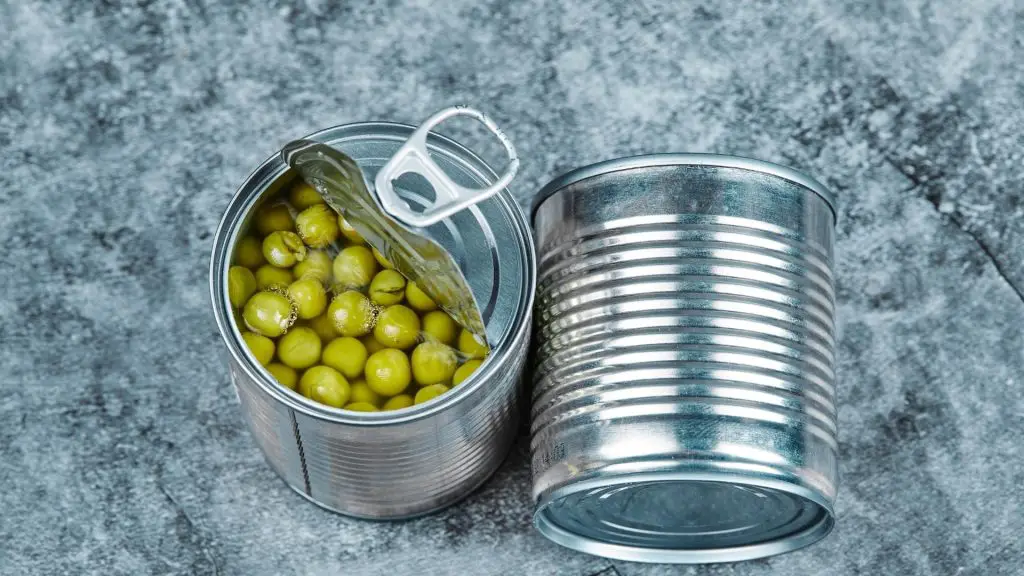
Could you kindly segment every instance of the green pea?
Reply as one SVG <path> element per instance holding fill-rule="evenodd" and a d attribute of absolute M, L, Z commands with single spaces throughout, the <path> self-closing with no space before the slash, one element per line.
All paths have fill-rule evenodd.
<path fill-rule="evenodd" d="M 266 368 L 278 383 L 287 388 L 295 390 L 298 380 L 298 373 L 292 368 L 280 363 L 269 363 Z"/>
<path fill-rule="evenodd" d="M 282 335 L 294 322 L 296 314 L 292 304 L 286 296 L 269 290 L 255 293 L 248 301 L 243 310 L 243 319 L 246 325 L 251 331 L 270 337 L 276 337 Z"/>
<path fill-rule="evenodd" d="M 274 287 L 284 289 L 294 281 L 292 270 L 284 268 L 279 268 L 269 264 L 265 264 L 256 270 L 255 275 L 257 285 L 260 290 L 266 290 Z"/>
<path fill-rule="evenodd" d="M 388 348 L 374 353 L 367 360 L 365 372 L 366 381 L 371 390 L 383 396 L 392 396 L 400 393 L 407 388 L 411 380 L 411 371 L 408 356 L 400 350 Z"/>
<path fill-rule="evenodd" d="M 387 348 L 375 339 L 372 334 L 370 334 L 359 339 L 363 343 L 367 350 L 368 355 L 372 355 L 374 353 L 378 351 Z"/>
<path fill-rule="evenodd" d="M 282 363 L 296 369 L 304 369 L 314 365 L 320 360 L 322 346 L 319 337 L 311 328 L 300 326 L 289 331 L 280 338 L 277 347 L 277 354 Z"/>
<path fill-rule="evenodd" d="M 445 311 L 435 310 L 424 315 L 422 319 L 422 330 L 426 338 L 449 345 L 454 344 L 458 329 L 454 320 Z"/>
<path fill-rule="evenodd" d="M 307 252 L 305 259 L 294 266 L 293 270 L 295 277 L 299 279 L 312 278 L 319 280 L 325 284 L 329 284 L 331 279 L 331 271 L 333 262 L 330 256 L 327 252 L 320 250 L 313 250 Z"/>
<path fill-rule="evenodd" d="M 381 405 L 383 397 L 372 390 L 364 379 L 359 379 L 351 382 L 351 396 L 350 400 L 353 402 L 365 402 L 377 407 Z"/>
<path fill-rule="evenodd" d="M 262 253 L 261 241 L 255 237 L 251 236 L 245 236 L 239 240 L 235 250 L 235 264 L 246 267 L 251 269 L 255 269 L 264 264 L 265 260 Z"/>
<path fill-rule="evenodd" d="M 289 194 L 289 201 L 296 209 L 300 211 L 315 205 L 324 203 L 323 199 L 315 189 L 304 181 L 300 181 L 293 186 Z"/>
<path fill-rule="evenodd" d="M 372 248 L 372 252 L 376 260 L 380 266 L 384 269 L 394 269 L 394 265 L 379 251 L 375 248 Z"/>
<path fill-rule="evenodd" d="M 370 403 L 366 402 L 352 402 L 345 406 L 346 411 L 347 410 L 363 412 L 376 412 L 380 410 L 374 405 Z"/>
<path fill-rule="evenodd" d="M 327 246 L 336 240 L 339 235 L 339 229 L 335 213 L 326 204 L 317 204 L 307 208 L 298 214 L 296 218 L 296 226 L 299 234 L 304 242 L 311 247 L 320 248 Z"/>
<path fill-rule="evenodd" d="M 256 215 L 255 222 L 256 227 L 260 234 L 265 236 L 277 231 L 288 231 L 293 229 L 294 225 L 292 217 L 288 207 L 282 204 L 275 204 L 277 205 L 265 206 L 258 211 Z"/>
<path fill-rule="evenodd" d="M 297 390 L 305 396 L 322 404 L 338 408 L 345 406 L 350 398 L 350 385 L 342 374 L 327 366 L 318 365 L 310 368 L 301 376 Z"/>
<path fill-rule="evenodd" d="M 270 338 L 253 332 L 246 331 L 242 333 L 242 337 L 250 352 L 260 365 L 267 366 L 273 358 L 275 348 L 274 342 Z"/>
<path fill-rule="evenodd" d="M 404 292 L 406 281 L 404 277 L 399 273 L 393 270 L 385 269 L 376 274 L 370 284 L 369 289 L 369 296 L 374 303 L 385 306 L 394 305 L 400 303 L 404 297 Z"/>
<path fill-rule="evenodd" d="M 444 384 L 451 381 L 458 364 L 458 359 L 454 350 L 447 345 L 437 342 L 425 342 L 418 345 L 414 350 L 411 356 L 411 366 L 414 379 L 421 386 L 427 386 L 435 384 Z"/>
<path fill-rule="evenodd" d="M 323 350 L 321 363 L 337 370 L 349 379 L 357 378 L 363 373 L 368 355 L 366 348 L 360 340 L 352 337 L 341 337 L 330 342 Z"/>
<path fill-rule="evenodd" d="M 415 345 L 419 338 L 420 325 L 419 318 L 413 310 L 401 305 L 394 305 L 386 308 L 379 314 L 374 331 L 374 336 L 377 341 L 386 346 L 392 348 L 407 349 Z"/>
<path fill-rule="evenodd" d="M 377 316 L 377 310 L 367 297 L 358 291 L 348 290 L 335 297 L 329 307 L 327 313 L 334 325 L 336 331 L 343 336 L 361 336 L 367 334 L 373 329 Z"/>
<path fill-rule="evenodd" d="M 377 265 L 371 251 L 363 246 L 351 246 L 342 250 L 335 258 L 333 264 L 334 281 L 345 288 L 362 288 L 367 286 L 372 280 L 376 272 Z"/>
<path fill-rule="evenodd" d="M 305 278 L 293 282 L 287 289 L 288 296 L 296 305 L 298 317 L 302 319 L 312 319 L 323 313 L 327 306 L 327 297 L 324 285 L 316 278 Z"/>
<path fill-rule="evenodd" d="M 437 309 L 436 303 L 414 282 L 409 282 L 406 288 L 405 296 L 406 300 L 410 307 L 420 312 L 428 312 Z"/>
<path fill-rule="evenodd" d="M 443 394 L 449 390 L 449 388 L 442 384 L 436 384 L 428 386 L 419 389 L 416 394 L 414 400 L 414 404 L 421 404 L 433 399 Z"/>
<path fill-rule="evenodd" d="M 262 247 L 263 255 L 270 264 L 280 268 L 288 268 L 303 260 L 306 254 L 306 248 L 299 236 L 293 232 L 283 231 L 277 231 L 270 234 L 264 239 Z"/>
<path fill-rule="evenodd" d="M 228 285 L 229 299 L 232 305 L 236 308 L 243 306 L 249 298 L 257 289 L 257 281 L 252 271 L 243 266 L 233 266 L 229 269 L 228 280 Z"/>
<path fill-rule="evenodd" d="M 414 402 L 414 400 L 412 396 L 405 394 L 400 394 L 391 398 L 385 402 L 382 408 L 385 411 L 398 410 L 412 406 Z"/>
<path fill-rule="evenodd" d="M 489 347 L 482 339 L 463 328 L 459 335 L 458 344 L 459 350 L 465 355 L 471 358 L 482 358 L 486 356 L 489 351 Z"/>
<path fill-rule="evenodd" d="M 456 370 L 451 381 L 453 386 L 460 384 L 464 381 L 482 364 L 482 360 L 476 359 L 471 359 L 466 362 Z"/>
<path fill-rule="evenodd" d="M 308 321 L 308 326 L 314 330 L 320 338 L 323 343 L 328 343 L 339 336 L 329 315 L 325 313 L 318 316 Z"/>
<path fill-rule="evenodd" d="M 356 245 L 361 245 L 365 244 L 365 239 L 345 220 L 341 214 L 338 214 L 337 221 L 340 231 L 345 238 Z"/>

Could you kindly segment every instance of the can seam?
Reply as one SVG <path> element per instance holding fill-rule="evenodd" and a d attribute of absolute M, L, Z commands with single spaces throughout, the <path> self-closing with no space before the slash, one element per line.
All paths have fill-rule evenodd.
<path fill-rule="evenodd" d="M 530 220 L 533 221 L 540 206 L 548 199 L 559 191 L 573 184 L 602 175 L 639 168 L 656 167 L 683 166 L 687 165 L 741 169 L 775 176 L 796 184 L 813 192 L 827 204 L 833 216 L 833 225 L 838 221 L 837 205 L 834 194 L 825 186 L 816 180 L 790 167 L 765 161 L 733 155 L 702 153 L 663 153 L 632 156 L 599 162 L 571 170 L 553 179 L 536 194 L 531 204 Z"/>
<path fill-rule="evenodd" d="M 294 410 L 289 409 L 289 414 L 297 446 L 297 450 L 300 461 L 304 484 L 305 494 L 311 496 L 311 487 L 307 465 L 301 434 L 295 414 Z"/>

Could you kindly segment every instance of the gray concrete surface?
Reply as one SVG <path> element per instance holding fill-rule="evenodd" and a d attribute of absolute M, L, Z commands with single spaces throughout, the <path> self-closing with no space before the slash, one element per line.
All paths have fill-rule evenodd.
<path fill-rule="evenodd" d="M 503 574 L 639 576 L 661 574 L 1019 574 L 1024 563 L 1024 335 L 1024 196 L 1021 191 L 1024 90 L 1023 5 L 993 1 L 734 2 L 480 0 L 362 2 L 331 0 L 286 2 L 0 0 L 0 574 L 204 574 L 239 575 L 346 574 Z M 672 567 L 613 562 L 560 549 L 532 531 L 525 441 L 488 485 L 458 506 L 421 520 L 396 524 L 360 522 L 323 512 L 291 493 L 270 471 L 242 425 L 228 380 L 207 298 L 207 266 L 213 230 L 229 197 L 250 170 L 289 139 L 334 124 L 375 118 L 417 122 L 436 109 L 455 102 L 474 102 L 500 119 L 525 160 L 514 190 L 524 204 L 546 180 L 571 167 L 622 155 L 662 151 L 711 151 L 752 156 L 802 168 L 832 186 L 839 197 L 842 483 L 836 532 L 813 548 L 767 560 L 709 567 Z M 472 145 L 477 133 L 455 128 Z"/>

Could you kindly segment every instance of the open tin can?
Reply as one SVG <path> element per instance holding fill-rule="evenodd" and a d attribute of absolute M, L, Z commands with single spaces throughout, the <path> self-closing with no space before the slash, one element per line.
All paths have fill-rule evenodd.
<path fill-rule="evenodd" d="M 211 269 L 211 290 L 217 322 L 230 353 L 230 369 L 245 420 L 272 467 L 292 489 L 322 507 L 353 516 L 376 519 L 406 518 L 436 510 L 463 498 L 493 473 L 515 440 L 519 398 L 530 341 L 531 313 L 536 315 L 531 424 L 534 518 L 538 531 L 555 542 L 583 552 L 631 561 L 697 563 L 750 559 L 794 550 L 826 536 L 833 526 L 838 471 L 835 393 L 834 202 L 826 187 L 797 172 L 764 162 L 717 155 L 655 155 L 610 161 L 576 170 L 554 180 L 540 192 L 533 208 L 534 236 L 511 195 L 504 189 L 478 203 L 457 206 L 424 222 L 430 235 L 454 257 L 478 302 L 492 353 L 469 381 L 430 403 L 395 412 L 361 413 L 321 406 L 276 383 L 248 351 L 231 316 L 226 282 L 234 248 L 260 204 L 299 177 L 276 154 L 250 175 L 230 203 L 217 233 Z M 363 123 L 332 128 L 307 137 L 345 152 L 371 180 L 382 167 L 403 163 L 402 148 L 417 132 L 413 127 L 388 123 Z M 504 183 L 481 159 L 454 141 L 430 132 L 424 144 L 437 168 L 467 191 Z M 412 186 L 388 192 L 393 206 L 430 204 L 431 191 Z"/>
<path fill-rule="evenodd" d="M 832 530 L 837 482 L 837 430 L 835 398 L 835 313 L 833 279 L 834 210 L 832 197 L 822 185 L 788 168 L 735 157 L 708 155 L 656 155 L 605 162 L 573 171 L 553 181 L 538 195 L 533 216 L 539 259 L 532 421 L 533 492 L 536 502 L 535 524 L 545 536 L 565 546 L 598 555 L 633 561 L 688 563 L 735 561 L 782 553 L 815 542 Z"/>
<path fill-rule="evenodd" d="M 509 192 L 504 189 L 427 227 L 430 237 L 441 244 L 459 265 L 480 307 L 491 352 L 471 379 L 434 401 L 393 412 L 352 412 L 318 404 L 276 383 L 246 348 L 233 317 L 227 291 L 228 272 L 236 246 L 260 205 L 299 177 L 275 154 L 252 173 L 231 200 L 217 232 L 211 267 L 211 294 L 218 327 L 228 348 L 230 371 L 246 423 L 271 466 L 292 489 L 320 506 L 348 515 L 374 519 L 396 519 L 424 514 L 458 501 L 487 479 L 504 459 L 517 433 L 522 374 L 528 349 L 535 282 L 535 257 L 527 220 Z M 355 160 L 370 181 L 416 132 L 414 127 L 389 123 L 364 123 L 334 127 L 307 137 L 331 146 Z M 468 189 L 483 189 L 501 181 L 494 171 L 472 152 L 449 139 L 431 132 L 423 141 L 431 159 L 455 183 Z M 428 185 L 412 184 L 392 192 L 408 205 L 431 206 L 433 193 Z"/>

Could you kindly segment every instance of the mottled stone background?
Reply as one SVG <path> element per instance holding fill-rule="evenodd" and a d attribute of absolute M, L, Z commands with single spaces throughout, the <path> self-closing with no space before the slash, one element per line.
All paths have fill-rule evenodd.
<path fill-rule="evenodd" d="M 0 0 L 0 574 L 185 574 L 256 575 L 329 574 L 548 574 L 623 576 L 666 574 L 1020 574 L 1024 563 L 1024 353 L 1022 143 L 1024 132 L 1024 6 L 1005 1 L 825 0 L 736 2 L 479 0 L 308 1 L 287 2 Z M 230 195 L 254 166 L 290 139 L 330 125 L 374 118 L 417 122 L 437 108 L 468 101 L 488 110 L 508 129 L 525 161 L 514 192 L 525 203 L 546 180 L 571 167 L 617 156 L 657 151 L 711 151 L 759 157 L 804 169 L 833 187 L 839 198 L 842 474 L 837 531 L 813 548 L 763 561 L 683 568 L 614 562 L 559 549 L 531 529 L 525 440 L 485 488 L 446 512 L 408 523 L 367 523 L 325 513 L 290 493 L 265 464 L 241 422 L 208 304 L 207 271 L 212 232 Z"/>

